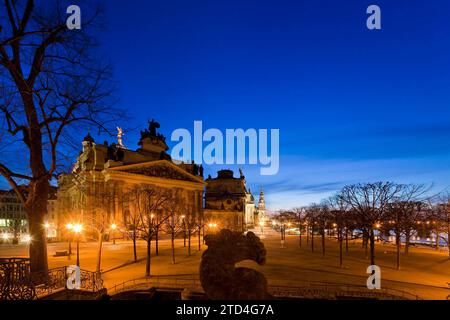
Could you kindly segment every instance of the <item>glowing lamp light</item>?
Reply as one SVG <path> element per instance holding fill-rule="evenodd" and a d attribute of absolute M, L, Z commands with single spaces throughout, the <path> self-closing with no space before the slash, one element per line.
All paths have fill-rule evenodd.
<path fill-rule="evenodd" d="M 112 228 L 113 230 L 117 229 L 117 226 L 114 222 L 111 226 L 111 230 Z"/>
<path fill-rule="evenodd" d="M 44 225 L 44 228 L 47 229 L 51 226 L 49 224 L 47 221 Z"/>
<path fill-rule="evenodd" d="M 152 220 L 154 218 L 154 214 L 151 214 L 150 217 Z"/>
<path fill-rule="evenodd" d="M 381 226 L 380 222 L 379 224 L 378 222 L 376 225 L 376 228 L 380 228 Z"/>
<path fill-rule="evenodd" d="M 74 225 L 73 226 L 73 231 L 76 233 L 81 233 L 81 232 L 83 228 L 84 227 L 80 224 L 76 224 Z"/>
<path fill-rule="evenodd" d="M 260 226 L 264 226 L 264 221 L 260 221 L 259 224 Z"/>
<path fill-rule="evenodd" d="M 71 230 L 73 229 L 73 224 L 72 223 L 68 223 L 67 225 L 66 223 L 66 229 Z"/>
<path fill-rule="evenodd" d="M 286 224 L 288 225 L 289 228 L 291 225 L 291 223 Z"/>
<path fill-rule="evenodd" d="M 274 226 L 278 223 L 276 221 L 272 221 L 272 225 L 274 225 Z"/>
<path fill-rule="evenodd" d="M 4 233 L 3 232 L 2 237 L 4 240 L 8 240 L 9 238 L 9 234 L 8 233 Z"/>
<path fill-rule="evenodd" d="M 30 235 L 26 234 L 28 235 L 24 235 L 23 237 L 23 241 L 27 243 L 30 243 L 32 239 Z"/>
<path fill-rule="evenodd" d="M 186 217 L 183 215 L 180 217 L 183 219 Z"/>

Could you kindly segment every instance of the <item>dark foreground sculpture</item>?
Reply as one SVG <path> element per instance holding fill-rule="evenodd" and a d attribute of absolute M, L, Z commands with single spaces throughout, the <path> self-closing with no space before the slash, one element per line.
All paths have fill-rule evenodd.
<path fill-rule="evenodd" d="M 267 292 L 267 282 L 263 274 L 253 269 L 241 267 L 236 268 L 235 264 L 244 260 L 252 260 L 261 265 L 265 263 L 266 251 L 264 245 L 254 233 L 249 232 L 245 235 L 240 232 L 233 232 L 224 228 L 217 234 L 205 236 L 205 242 L 208 248 L 203 254 L 200 266 L 200 280 L 203 288 L 208 298 L 216 300 L 254 300 L 269 299 L 273 298 Z"/>

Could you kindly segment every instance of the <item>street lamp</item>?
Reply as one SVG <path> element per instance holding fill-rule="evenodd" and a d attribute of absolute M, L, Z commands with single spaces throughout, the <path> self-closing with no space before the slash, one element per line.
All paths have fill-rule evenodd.
<path fill-rule="evenodd" d="M 117 226 L 114 222 L 111 226 L 113 241 L 113 245 L 115 245 L 115 234 L 114 232 L 117 228 Z"/>
<path fill-rule="evenodd" d="M 81 224 L 75 224 L 72 229 L 75 234 L 76 234 L 77 242 L 76 241 L 77 245 L 77 266 L 80 266 L 79 253 L 79 245 L 80 235 L 82 231 L 83 227 Z"/>

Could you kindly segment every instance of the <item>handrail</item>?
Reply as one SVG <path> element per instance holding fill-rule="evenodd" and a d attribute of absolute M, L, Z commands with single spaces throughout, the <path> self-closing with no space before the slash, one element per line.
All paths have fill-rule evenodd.
<path fill-rule="evenodd" d="M 303 281 L 299 286 L 273 285 L 268 287 L 268 291 L 275 296 L 302 296 L 308 293 L 311 294 L 311 290 L 318 290 L 317 295 L 322 297 L 324 293 L 335 295 L 361 295 L 371 297 L 383 297 L 402 298 L 410 300 L 422 300 L 419 296 L 406 291 L 390 288 L 384 288 L 375 290 L 371 290 L 364 286 L 335 283 L 319 282 L 311 282 Z M 163 285 L 168 286 L 185 288 L 187 283 L 190 287 L 203 291 L 200 281 L 197 278 L 193 279 L 172 278 L 165 276 L 154 276 L 149 278 L 145 277 L 131 279 L 115 285 L 107 289 L 108 294 L 116 294 L 133 288 L 133 286 L 144 284 L 148 285 L 150 284 L 158 286 Z"/>

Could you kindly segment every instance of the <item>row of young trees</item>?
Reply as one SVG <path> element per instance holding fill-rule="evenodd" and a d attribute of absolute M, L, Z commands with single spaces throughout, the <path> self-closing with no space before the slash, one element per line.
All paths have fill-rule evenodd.
<path fill-rule="evenodd" d="M 308 206 L 280 212 L 277 218 L 282 224 L 293 223 L 299 230 L 299 245 L 302 246 L 302 235 L 306 237 L 307 244 L 311 244 L 311 248 L 314 252 L 314 233 L 321 236 L 322 254 L 326 255 L 325 238 L 327 234 L 336 238 L 339 244 L 339 266 L 343 266 L 343 245 L 348 253 L 349 240 L 360 238 L 372 265 L 375 264 L 376 231 L 381 235 L 388 235 L 392 232 L 395 236 L 395 241 L 397 249 L 396 259 L 397 269 L 400 269 L 400 263 L 402 239 L 404 239 L 404 253 L 408 255 L 411 238 L 416 235 L 435 235 L 437 249 L 441 241 L 446 243 L 450 260 L 450 244 L 449 240 L 450 228 L 450 195 L 442 194 L 430 197 L 426 195 L 430 189 L 425 186 L 414 184 L 401 184 L 390 182 L 371 183 L 357 184 L 346 186 L 336 194 L 318 204 L 312 204 Z M 382 241 L 382 236 L 377 238 Z"/>
<path fill-rule="evenodd" d="M 188 255 L 191 255 L 193 236 L 197 236 L 198 242 L 198 250 L 201 250 L 202 242 L 201 238 L 204 225 L 204 220 L 201 212 L 192 212 L 188 205 L 187 200 L 181 197 L 176 191 L 147 185 L 136 185 L 123 196 L 130 210 L 124 225 L 115 225 L 116 230 L 111 230 L 111 225 L 114 221 L 109 217 L 107 207 L 110 202 L 109 196 L 115 196 L 110 193 L 105 193 L 105 197 L 99 196 L 97 206 L 95 217 L 92 221 L 86 221 L 88 231 L 98 240 L 97 271 L 100 271 L 102 244 L 103 240 L 107 234 L 111 235 L 111 232 L 121 233 L 132 240 L 133 244 L 133 253 L 134 261 L 138 262 L 137 249 L 137 241 L 141 239 L 146 242 L 146 265 L 145 272 L 146 276 L 150 276 L 151 266 L 151 254 L 153 241 L 155 246 L 155 254 L 159 256 L 159 240 L 162 234 L 169 236 L 171 241 L 172 263 L 176 264 L 175 245 L 175 239 L 182 236 Z"/>

